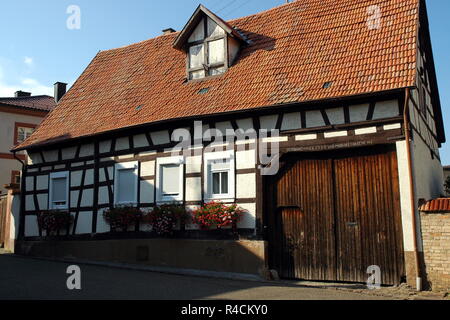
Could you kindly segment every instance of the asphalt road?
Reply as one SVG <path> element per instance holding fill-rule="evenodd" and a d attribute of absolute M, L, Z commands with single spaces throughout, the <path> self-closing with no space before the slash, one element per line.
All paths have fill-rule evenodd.
<path fill-rule="evenodd" d="M 66 274 L 69 264 L 65 263 L 32 259 L 10 255 L 0 255 L 0 300 L 17 299 L 52 299 L 61 300 L 84 299 L 157 300 L 207 300 L 211 299 L 250 300 L 365 300 L 382 299 L 379 297 L 332 289 L 313 288 L 279 283 L 271 284 L 247 281 L 239 281 L 165 274 L 89 265 L 78 265 L 81 269 L 81 290 L 69 290 L 66 285 L 67 279 L 70 275 Z"/>

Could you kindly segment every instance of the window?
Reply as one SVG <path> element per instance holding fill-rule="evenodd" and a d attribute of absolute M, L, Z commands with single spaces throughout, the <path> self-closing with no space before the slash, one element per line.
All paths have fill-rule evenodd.
<path fill-rule="evenodd" d="M 24 123 L 15 123 L 14 146 L 15 145 L 16 145 L 23 142 L 32 135 L 35 130 L 36 125 L 32 124 Z"/>
<path fill-rule="evenodd" d="M 188 59 L 189 79 L 199 79 L 208 76 L 218 75 L 224 73 L 226 70 L 226 41 L 227 37 L 225 31 L 209 18 L 203 18 L 188 40 Z"/>
<path fill-rule="evenodd" d="M 53 210 L 68 209 L 69 187 L 69 183 L 68 172 L 57 172 L 50 175 L 50 183 L 49 198 L 50 202 L 49 205 L 49 209 Z"/>
<path fill-rule="evenodd" d="M 11 184 L 16 184 L 20 185 L 21 181 L 21 173 L 22 172 L 18 171 L 15 170 L 11 172 Z"/>
<path fill-rule="evenodd" d="M 234 171 L 234 156 L 232 151 L 225 152 L 209 153 L 205 154 L 205 198 L 208 200 L 215 200 L 217 199 L 233 201 L 235 196 L 234 191 L 235 172 Z"/>
<path fill-rule="evenodd" d="M 138 173 L 138 162 L 132 162 L 128 163 L 122 163 L 116 164 L 115 169 L 114 192 L 114 203 L 117 205 L 132 205 L 137 204 L 137 195 Z"/>
<path fill-rule="evenodd" d="M 184 159 L 181 155 L 176 157 L 160 158 L 157 159 L 157 175 L 156 179 L 157 191 L 157 202 L 172 202 L 183 201 L 184 183 L 184 178 L 183 180 L 184 172 Z"/>

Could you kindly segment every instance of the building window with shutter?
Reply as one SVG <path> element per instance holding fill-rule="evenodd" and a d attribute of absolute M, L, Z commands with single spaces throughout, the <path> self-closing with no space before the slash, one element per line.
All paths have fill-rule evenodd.
<path fill-rule="evenodd" d="M 54 210 L 59 210 L 68 209 L 69 189 L 69 172 L 56 172 L 56 173 L 50 173 L 49 203 L 49 209 Z"/>
<path fill-rule="evenodd" d="M 156 193 L 158 202 L 161 203 L 180 202 L 183 201 L 184 187 L 184 158 L 181 156 L 177 156 L 175 157 L 161 158 L 157 159 L 156 185 L 157 187 Z"/>
<path fill-rule="evenodd" d="M 235 195 L 235 174 L 234 155 L 232 151 L 227 151 L 227 152 L 205 153 L 205 170 L 204 168 L 205 175 L 205 199 L 209 201 L 215 200 L 228 201 L 234 201 Z"/>
<path fill-rule="evenodd" d="M 138 162 L 130 162 L 128 163 L 120 163 L 115 165 L 114 192 L 114 201 L 115 205 L 136 205 L 138 202 L 137 194 L 138 184 Z"/>

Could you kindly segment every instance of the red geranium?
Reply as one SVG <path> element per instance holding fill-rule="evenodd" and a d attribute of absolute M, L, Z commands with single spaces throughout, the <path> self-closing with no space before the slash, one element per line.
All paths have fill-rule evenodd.
<path fill-rule="evenodd" d="M 193 211 L 193 219 L 194 223 L 198 224 L 202 229 L 206 229 L 215 228 L 220 229 L 232 225 L 234 226 L 240 219 L 245 210 L 239 207 L 235 204 L 228 206 L 220 202 L 210 202 L 205 204 L 200 208 Z"/>

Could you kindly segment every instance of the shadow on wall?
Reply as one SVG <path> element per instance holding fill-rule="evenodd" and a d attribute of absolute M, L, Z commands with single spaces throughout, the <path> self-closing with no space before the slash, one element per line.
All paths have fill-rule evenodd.
<path fill-rule="evenodd" d="M 156 267 L 165 267 L 183 269 L 201 270 L 218 272 L 260 275 L 263 279 L 267 277 L 266 253 L 266 242 L 262 241 L 200 240 L 180 239 L 131 239 L 127 240 L 79 241 L 17 241 L 16 253 L 27 256 L 69 260 L 111 262 L 117 263 L 134 264 Z"/>

